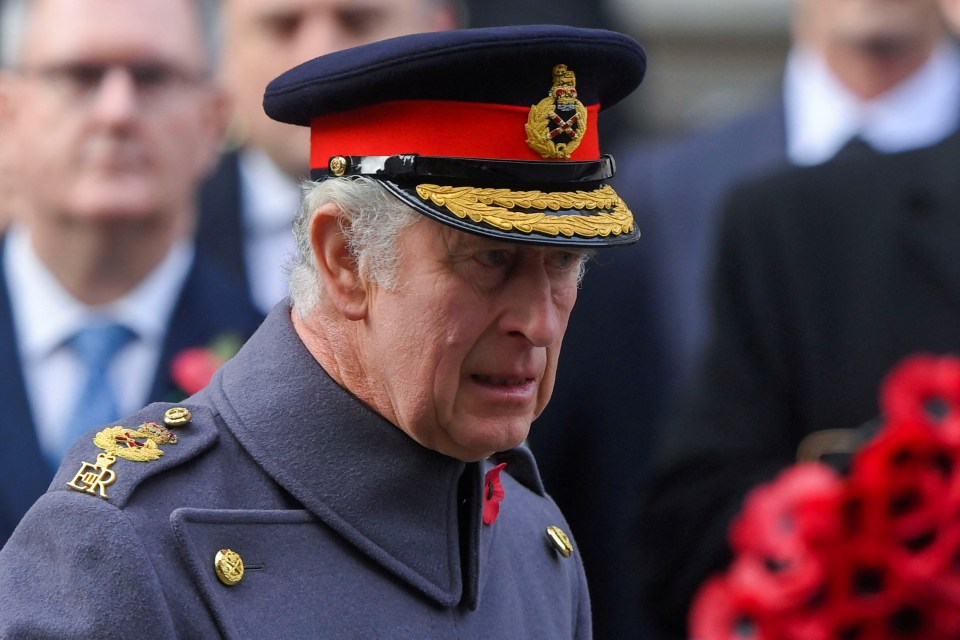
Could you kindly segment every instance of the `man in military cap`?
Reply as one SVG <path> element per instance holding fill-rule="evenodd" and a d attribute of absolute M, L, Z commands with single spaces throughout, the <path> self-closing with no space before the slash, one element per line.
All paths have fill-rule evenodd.
<path fill-rule="evenodd" d="M 612 159 L 601 156 L 596 124 L 599 110 L 620 100 L 642 80 L 644 51 L 630 39 L 612 32 L 542 26 L 469 30 L 401 37 L 319 58 L 285 73 L 267 88 L 264 108 L 274 119 L 311 126 L 313 173 L 295 229 L 301 258 L 291 271 L 291 301 L 274 309 L 261 328 L 205 389 L 181 405 L 152 405 L 119 424 L 93 431 L 72 449 L 49 491 L 37 502 L 0 554 L 0 635 L 24 637 L 191 637 L 588 638 L 591 634 L 590 605 L 581 560 L 561 514 L 545 493 L 524 440 L 551 394 L 559 350 L 587 254 L 595 248 L 633 243 L 637 236 L 631 212 L 605 181 L 612 175 Z"/>

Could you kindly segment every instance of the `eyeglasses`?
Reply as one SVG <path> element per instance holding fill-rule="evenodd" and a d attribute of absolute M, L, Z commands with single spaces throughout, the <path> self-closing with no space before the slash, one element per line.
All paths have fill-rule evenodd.
<path fill-rule="evenodd" d="M 73 105 L 83 106 L 91 103 L 102 88 L 105 78 L 115 70 L 124 72 L 131 80 L 136 95 L 143 106 L 155 105 L 203 82 L 207 78 L 205 73 L 185 70 L 165 63 L 149 62 L 126 64 L 113 64 L 86 62 L 70 62 L 17 69 L 22 75 L 39 79 L 61 99 Z"/>

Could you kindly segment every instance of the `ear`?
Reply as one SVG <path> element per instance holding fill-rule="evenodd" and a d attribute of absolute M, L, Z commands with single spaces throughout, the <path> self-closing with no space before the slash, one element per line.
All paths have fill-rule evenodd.
<path fill-rule="evenodd" d="M 322 206 L 314 213 L 310 228 L 311 243 L 317 266 L 319 276 L 324 288 L 324 295 L 348 320 L 361 320 L 366 317 L 368 300 L 366 288 L 358 274 L 356 260 L 347 247 L 346 240 L 340 226 L 343 220 L 342 212 L 337 205 L 329 203 Z"/>

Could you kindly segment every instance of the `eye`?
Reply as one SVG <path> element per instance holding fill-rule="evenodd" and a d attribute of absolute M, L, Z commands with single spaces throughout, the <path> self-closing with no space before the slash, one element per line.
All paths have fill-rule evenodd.
<path fill-rule="evenodd" d="M 182 74 L 175 70 L 163 64 L 155 63 L 146 63 L 137 65 L 130 66 L 130 72 L 138 89 L 142 91 L 156 91 L 161 90 L 174 83 L 179 78 L 186 78 L 186 74 Z"/>
<path fill-rule="evenodd" d="M 338 20 L 344 32 L 350 34 L 352 37 L 365 39 L 376 34 L 388 18 L 381 11 L 371 8 L 351 8 L 338 13 Z"/>
<path fill-rule="evenodd" d="M 106 65 L 81 63 L 50 67 L 44 72 L 49 81 L 66 91 L 79 95 L 93 92 L 99 87 L 107 70 Z"/>
<path fill-rule="evenodd" d="M 275 41 L 282 42 L 291 39 L 299 29 L 302 22 L 302 16 L 295 13 L 277 13 L 265 16 L 261 20 L 261 26 L 264 32 Z"/>
<path fill-rule="evenodd" d="M 568 251 L 552 251 L 547 256 L 546 261 L 549 266 L 555 269 L 567 270 L 578 266 L 583 257 L 583 253 Z"/>
<path fill-rule="evenodd" d="M 505 266 L 508 262 L 510 258 L 510 253 L 504 249 L 491 249 L 480 251 L 475 254 L 475 259 L 480 263 L 485 266 L 493 268 L 497 268 Z"/>

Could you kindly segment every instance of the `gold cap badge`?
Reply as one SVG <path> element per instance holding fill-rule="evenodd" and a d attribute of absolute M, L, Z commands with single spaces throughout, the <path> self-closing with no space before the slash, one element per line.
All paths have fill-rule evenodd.
<path fill-rule="evenodd" d="M 553 67 L 553 84 L 547 97 L 531 107 L 526 128 L 528 146 L 546 159 L 568 159 L 578 147 L 587 129 L 588 114 L 583 104 L 577 98 L 575 73 L 562 63 Z"/>

